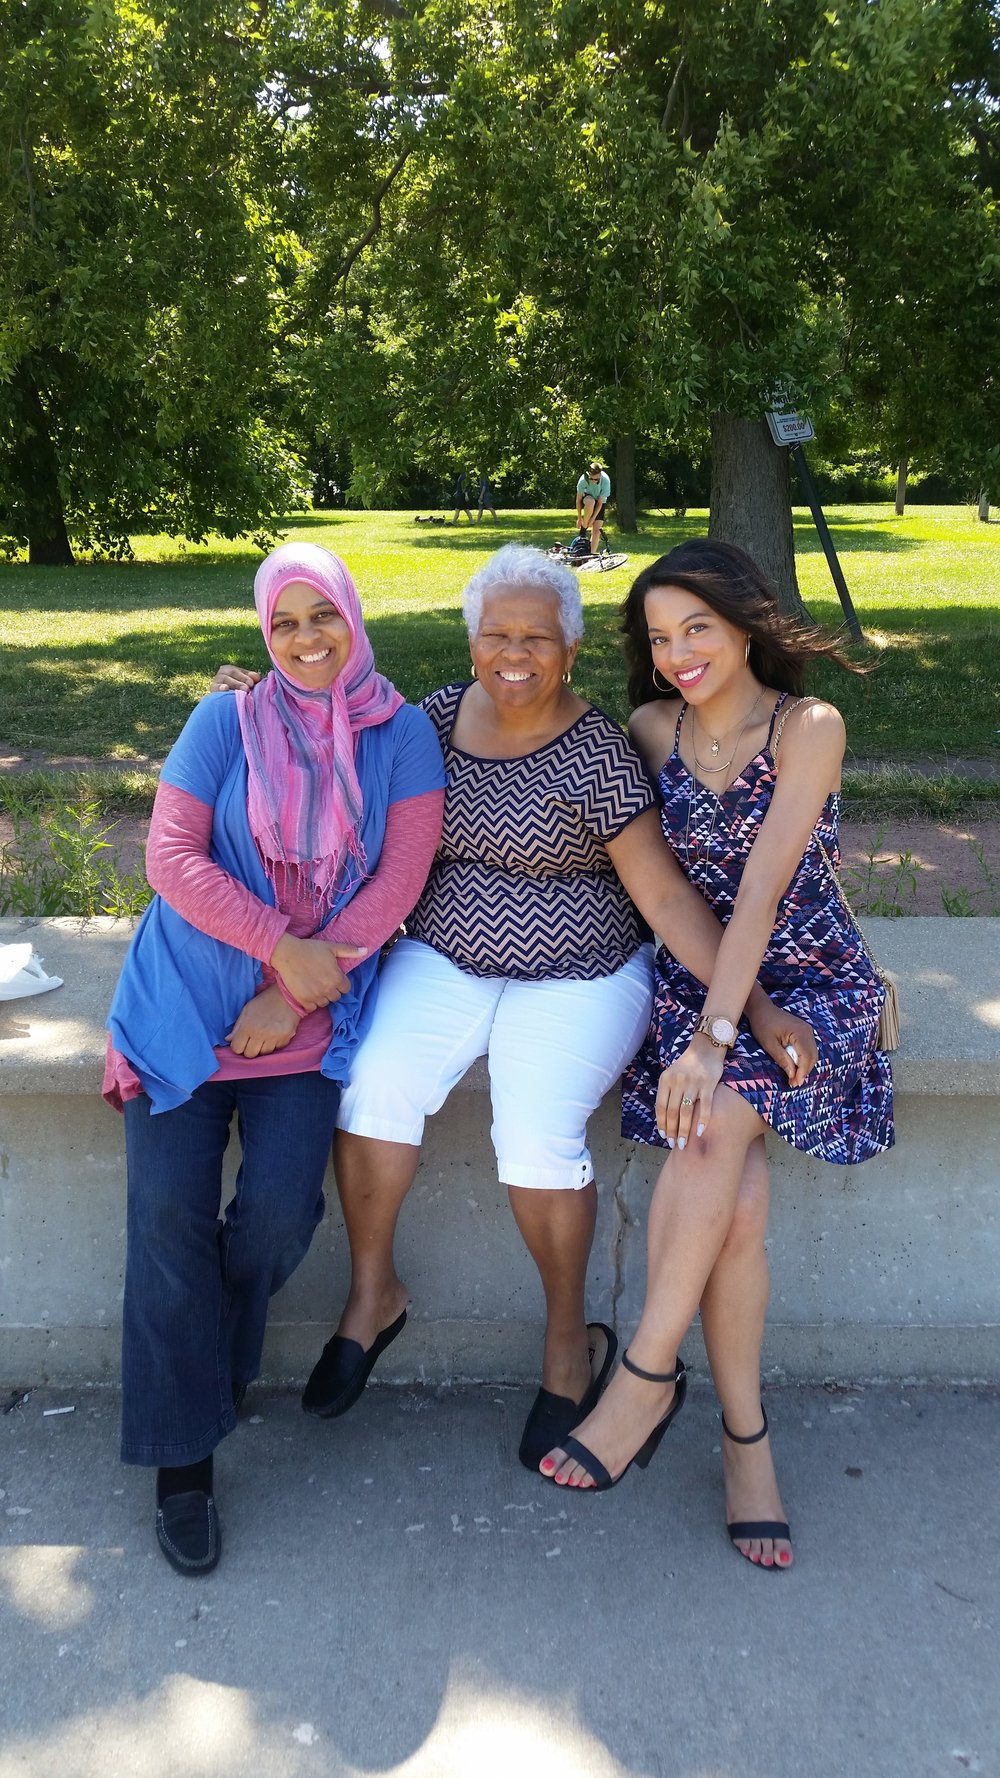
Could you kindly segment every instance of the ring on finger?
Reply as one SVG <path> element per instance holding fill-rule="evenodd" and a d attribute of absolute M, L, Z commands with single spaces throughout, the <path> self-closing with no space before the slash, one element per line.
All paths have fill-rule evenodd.
<path fill-rule="evenodd" d="M 693 1099 L 689 1096 L 684 1095 L 681 1100 L 681 1106 L 691 1106 L 693 1103 Z"/>

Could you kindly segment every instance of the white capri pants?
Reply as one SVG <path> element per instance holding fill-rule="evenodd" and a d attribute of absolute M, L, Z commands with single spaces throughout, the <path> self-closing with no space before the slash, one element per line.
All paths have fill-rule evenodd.
<path fill-rule="evenodd" d="M 652 1005 L 653 951 L 647 944 L 616 972 L 594 980 L 527 981 L 470 975 L 423 942 L 404 938 L 393 947 L 382 969 L 374 1020 L 357 1053 L 339 1103 L 338 1127 L 358 1135 L 419 1147 L 426 1117 L 437 1111 L 476 1058 L 488 1054 L 493 1116 L 491 1132 L 501 1184 L 544 1189 L 582 1189 L 595 1177 L 586 1141 L 587 1120 L 645 1039 Z"/>

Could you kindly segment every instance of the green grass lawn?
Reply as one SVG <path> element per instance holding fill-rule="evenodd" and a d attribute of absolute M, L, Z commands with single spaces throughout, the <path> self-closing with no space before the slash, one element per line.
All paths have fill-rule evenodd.
<path fill-rule="evenodd" d="M 141 755 L 163 756 L 220 660 L 266 664 L 252 605 L 252 579 L 259 553 L 248 542 L 185 546 L 161 537 L 138 537 L 134 563 L 35 570 L 18 563 L 0 567 L 0 742 L 125 764 Z M 853 755 L 897 760 L 991 755 L 997 750 L 1000 527 L 979 524 L 972 509 L 915 507 L 899 520 L 888 506 L 834 507 L 828 516 L 876 670 L 863 682 L 830 668 L 818 675 L 815 687 L 844 710 Z M 283 536 L 309 538 L 341 553 L 356 575 L 378 663 L 411 699 L 467 671 L 468 658 L 457 600 L 464 580 L 499 543 L 517 539 L 546 545 L 571 531 L 566 511 L 524 511 L 501 515 L 499 524 L 455 529 L 416 526 L 410 512 L 333 512 L 292 515 Z M 581 577 L 589 628 L 575 675 L 576 687 L 622 719 L 626 716 L 617 611 L 633 574 L 682 538 L 704 533 L 708 515 L 691 511 L 683 520 L 651 514 L 637 537 L 613 541 L 629 550 L 630 564 L 613 574 Z M 815 620 L 837 626 L 841 612 L 807 511 L 795 511 L 802 593 Z"/>

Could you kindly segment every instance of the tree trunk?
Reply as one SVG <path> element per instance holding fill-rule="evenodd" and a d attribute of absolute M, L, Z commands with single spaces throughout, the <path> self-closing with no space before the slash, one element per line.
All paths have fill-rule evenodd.
<path fill-rule="evenodd" d="M 623 532 L 634 533 L 637 529 L 637 516 L 635 470 L 635 435 L 615 440 L 614 454 L 615 460 L 614 502 L 618 526 Z"/>
<path fill-rule="evenodd" d="M 58 473 L 58 460 L 43 402 L 37 385 L 27 365 L 22 363 L 12 380 L 19 409 L 18 428 L 22 447 L 18 475 L 29 545 L 29 565 L 73 565 L 74 558 L 67 531 Z"/>
<path fill-rule="evenodd" d="M 978 516 L 982 522 L 989 522 L 990 503 L 990 499 L 988 491 L 982 490 L 979 497 Z"/>
<path fill-rule="evenodd" d="M 739 545 L 751 555 L 777 588 L 781 610 L 802 617 L 806 615 L 799 591 L 796 574 L 787 451 L 773 445 L 765 422 L 715 414 L 712 419 L 712 458 L 709 537 Z"/>
<path fill-rule="evenodd" d="M 61 512 L 53 517 L 51 528 L 33 529 L 29 535 L 29 566 L 58 566 L 75 565 L 75 560 L 63 517 Z"/>
<path fill-rule="evenodd" d="M 908 459 L 904 455 L 899 462 L 897 472 L 895 507 L 896 516 L 900 517 L 904 516 L 905 509 L 908 469 Z"/>

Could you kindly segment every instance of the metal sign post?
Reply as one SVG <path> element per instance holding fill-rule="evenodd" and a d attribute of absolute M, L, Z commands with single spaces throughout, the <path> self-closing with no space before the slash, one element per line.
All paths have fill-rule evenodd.
<path fill-rule="evenodd" d="M 808 417 L 802 416 L 783 403 L 765 414 L 774 445 L 789 450 L 812 515 L 842 607 L 849 632 L 855 640 L 863 641 L 863 633 L 846 582 L 835 547 L 803 449 L 803 444 L 815 438 L 814 429 Z"/>

